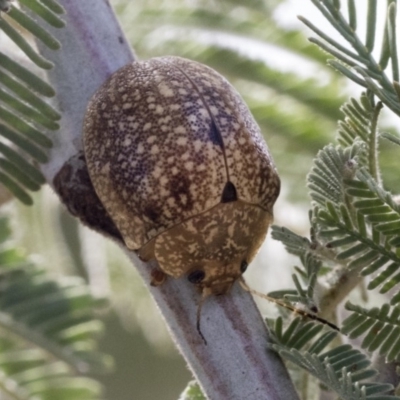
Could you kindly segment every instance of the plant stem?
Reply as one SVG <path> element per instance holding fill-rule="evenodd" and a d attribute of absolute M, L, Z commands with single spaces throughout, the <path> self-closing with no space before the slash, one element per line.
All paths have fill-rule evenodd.
<path fill-rule="evenodd" d="M 381 102 L 378 102 L 374 109 L 373 116 L 371 120 L 370 128 L 369 147 L 369 170 L 372 176 L 379 186 L 381 184 L 381 180 L 379 168 L 378 155 L 378 130 L 377 126 L 380 113 L 383 106 Z"/>
<path fill-rule="evenodd" d="M 329 289 L 324 293 L 319 304 L 320 311 L 319 315 L 323 318 L 328 318 L 336 312 L 338 306 L 356 286 L 362 282 L 363 277 L 360 276 L 360 272 L 363 267 L 356 268 L 350 271 L 343 267 L 339 267 L 331 273 L 326 279 L 329 285 Z"/>
<path fill-rule="evenodd" d="M 264 400 L 277 400 L 298 399 L 286 370 L 279 356 L 274 352 L 266 349 L 266 344 L 269 340 L 269 335 L 261 316 L 251 296 L 236 284 L 230 294 L 208 298 L 202 309 L 202 333 L 207 341 L 206 346 L 196 329 L 196 316 L 200 295 L 193 286 L 188 284 L 185 279 L 168 279 L 161 287 L 149 287 L 151 266 L 141 263 L 136 263 L 159 308 L 178 347 L 184 356 L 207 397 L 213 400 L 241 400 L 245 399 Z M 130 259 L 137 258 L 130 253 Z"/>

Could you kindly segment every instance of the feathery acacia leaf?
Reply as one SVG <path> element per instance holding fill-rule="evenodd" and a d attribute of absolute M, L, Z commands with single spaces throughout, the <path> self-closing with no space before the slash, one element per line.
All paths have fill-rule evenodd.
<path fill-rule="evenodd" d="M 0 165 L 0 182 L 17 198 L 25 204 L 32 204 L 32 200 L 27 190 L 38 190 L 38 186 L 30 181 L 26 176 L 32 170 L 41 175 L 37 162 L 42 163 L 47 161 L 46 150 L 51 147 L 50 132 L 58 130 L 59 126 L 56 121 L 60 119 L 59 113 L 50 106 L 43 98 L 55 96 L 54 89 L 40 77 L 38 73 L 34 73 L 19 60 L 15 60 L 4 52 L 0 52 L 0 122 L 1 152 L 4 158 Z M 35 0 L 24 1 L 20 0 L 21 8 L 12 3 L 8 4 L 7 14 L 0 14 L 0 34 L 7 35 L 15 44 L 30 60 L 40 68 L 45 69 L 52 69 L 52 63 L 42 57 L 31 45 L 19 31 L 22 27 L 30 34 L 35 36 L 46 46 L 53 50 L 60 49 L 60 43 L 45 29 L 38 24 L 29 14 L 42 18 L 50 25 L 57 28 L 63 27 L 64 23 L 59 16 L 63 11 L 62 7 L 54 0 L 39 1 Z M 29 8 L 29 13 L 25 12 L 25 7 Z M 45 181 L 40 177 L 40 185 Z"/>
<path fill-rule="evenodd" d="M 325 350 L 332 342 L 338 333 L 330 331 L 323 333 L 323 326 L 312 322 L 304 322 L 299 318 L 294 319 L 284 332 L 282 328 L 282 319 L 278 317 L 272 330 L 275 344 L 269 345 L 280 353 L 282 357 L 290 361 L 299 367 L 306 370 L 339 395 L 341 399 L 348 400 L 389 399 L 394 400 L 400 397 L 384 394 L 394 388 L 389 384 L 374 383 L 369 380 L 377 374 L 376 370 L 370 368 L 371 363 L 367 356 L 348 344 L 335 347 L 329 350 Z"/>
<path fill-rule="evenodd" d="M 317 233 L 320 242 L 333 251 L 338 262 L 345 263 L 349 269 L 358 268 L 364 276 L 382 270 L 370 283 L 368 288 L 372 289 L 380 286 L 383 294 L 400 283 L 400 275 L 396 273 L 400 265 L 400 260 L 397 248 L 400 229 L 400 218 L 399 207 L 390 193 L 383 190 L 377 182 L 380 177 L 378 162 L 377 121 L 381 107 L 379 103 L 375 106 L 364 93 L 359 102 L 352 98 L 342 109 L 345 115 L 344 121 L 339 123 L 339 133 L 338 140 L 344 147 L 327 146 L 319 152 L 308 178 L 308 185 L 311 197 L 317 205 L 313 228 Z M 394 297 L 393 302 L 398 300 Z"/>
<path fill-rule="evenodd" d="M 298 235 L 287 228 L 273 225 L 272 228 L 272 238 L 282 242 L 289 253 L 296 255 L 300 257 L 304 256 L 311 248 L 311 243 L 309 239 Z"/>
<path fill-rule="evenodd" d="M 380 292 L 384 293 L 400 283 L 400 276 L 396 273 L 400 266 L 400 259 L 396 247 L 397 237 L 400 232 L 400 213 L 390 194 L 382 191 L 365 169 L 360 169 L 356 175 L 359 180 L 344 180 L 341 193 L 348 197 L 343 199 L 341 209 L 334 203 L 327 203 L 327 209 L 321 207 L 317 214 L 319 235 L 323 237 L 329 236 L 330 241 L 325 245 L 335 251 L 337 261 L 346 261 L 348 268 L 359 268 L 364 276 L 376 272 L 379 268 L 382 272 L 370 281 L 368 288 L 372 289 L 382 284 Z M 344 205 L 347 199 L 349 206 Z M 330 234 L 333 230 L 334 234 Z"/>
<path fill-rule="evenodd" d="M 398 81 L 399 68 L 398 63 L 396 31 L 396 3 L 388 0 L 386 23 L 384 30 L 384 41 L 381 48 L 381 56 L 379 61 L 375 60 L 372 50 L 376 46 L 374 41 L 377 16 L 377 7 L 375 1 L 370 1 L 367 16 L 367 34 L 364 42 L 359 36 L 354 28 L 354 5 L 350 5 L 349 19 L 343 15 L 340 5 L 336 8 L 330 0 L 311 0 L 325 18 L 345 40 L 348 46 L 343 46 L 324 33 L 304 17 L 300 19 L 323 40 L 313 38 L 312 41 L 324 50 L 334 56 L 337 61 L 330 61 L 330 64 L 340 72 L 361 86 L 367 88 L 389 108 L 396 114 L 400 116 L 400 101 L 394 83 Z M 392 77 L 388 76 L 386 72 L 389 60 L 391 61 Z"/>
<path fill-rule="evenodd" d="M 0 243 L 0 346 L 2 350 L 0 356 L 0 391 L 7 392 L 17 399 L 48 399 L 55 398 L 98 399 L 102 390 L 99 384 L 85 375 L 89 373 L 104 371 L 109 365 L 108 358 L 96 351 L 96 339 L 103 329 L 102 323 L 94 317 L 95 310 L 102 303 L 92 297 L 88 289 L 81 279 L 73 278 L 64 278 L 56 281 L 48 277 L 46 272 L 22 256 L 18 250 L 12 248 L 8 239 L 9 234 L 6 219 L 0 218 Z"/>
<path fill-rule="evenodd" d="M 338 146 L 327 145 L 318 153 L 307 179 L 307 183 L 314 207 L 311 222 L 312 239 L 303 238 L 284 228 L 273 227 L 273 237 L 281 241 L 289 252 L 298 256 L 303 263 L 306 254 L 319 262 L 338 263 L 343 276 L 371 276 L 367 289 L 371 290 L 378 289 L 382 294 L 397 288 L 388 304 L 368 310 L 348 303 L 345 307 L 353 313 L 344 321 L 343 332 L 348 334 L 351 339 L 364 336 L 362 347 L 370 352 L 376 351 L 388 361 L 398 360 L 400 351 L 399 303 L 400 265 L 400 209 L 397 199 L 389 192 L 383 189 L 378 152 L 379 138 L 383 137 L 399 145 L 399 138 L 391 133 L 379 134 L 378 121 L 383 104 L 400 116 L 400 99 L 396 17 L 397 2 L 388 0 L 385 28 L 379 61 L 375 60 L 376 48 L 377 10 L 378 2 L 374 0 L 368 1 L 366 37 L 361 39 L 357 31 L 358 17 L 356 2 L 347 0 L 347 17 L 340 1 L 324 0 L 311 0 L 325 18 L 340 34 L 347 44 L 339 43 L 309 21 L 300 19 L 320 37 L 311 40 L 336 58 L 328 63 L 367 90 L 359 100 L 351 99 L 340 110 L 345 114 L 338 128 Z M 309 340 L 306 328 L 291 339 L 301 323 L 292 324 L 283 332 L 282 321 L 277 321 L 275 329 L 278 344 L 274 345 L 281 355 L 320 379 L 327 387 L 336 392 L 341 399 L 391 399 L 400 398 L 386 394 L 392 388 L 388 385 L 362 381 L 376 374 L 366 356 L 349 345 L 338 346 L 322 354 L 313 354 L 308 348 L 298 349 L 295 343 Z M 302 301 L 314 292 L 302 288 L 299 281 L 308 275 L 298 268 L 294 280 L 296 289 L 279 291 L 288 299 Z M 314 286 L 317 279 L 316 274 L 311 281 Z"/>
<path fill-rule="evenodd" d="M 311 219 L 313 236 L 313 241 L 300 237 L 284 228 L 273 227 L 273 237 L 283 242 L 288 251 L 302 258 L 306 253 L 318 260 L 336 261 L 349 271 L 356 269 L 363 276 L 375 274 L 367 287 L 370 291 L 379 287 L 381 293 L 385 293 L 400 284 L 400 252 L 398 251 L 400 231 L 400 208 L 391 193 L 382 189 L 379 179 L 377 120 L 381 106 L 364 93 L 359 101 L 352 99 L 342 108 L 345 115 L 344 121 L 340 122 L 338 141 L 343 146 L 328 145 L 319 152 L 307 180 L 311 197 L 315 205 Z M 301 352 L 287 339 L 287 350 L 279 350 L 282 355 L 320 379 L 327 386 L 338 393 L 342 399 L 367 399 L 379 394 L 376 398 L 398 398 L 382 394 L 389 390 L 389 386 L 366 383 L 364 387 L 358 380 L 372 376 L 375 372 L 368 368 L 369 362 L 363 355 L 343 346 L 333 349 L 333 353 L 325 353 L 330 359 Z M 400 329 L 397 325 L 397 320 L 400 313 L 395 306 L 389 315 L 389 305 L 383 306 L 381 310 L 376 309 L 368 310 L 348 305 L 353 314 L 344 322 L 343 332 L 354 338 L 366 334 L 362 347 L 370 351 L 377 350 L 390 361 L 395 360 L 400 352 Z M 285 293 L 286 298 L 301 300 L 305 292 L 296 285 L 297 294 Z M 349 374 L 352 356 L 361 361 L 355 368 L 356 374 Z M 391 305 L 400 302 L 400 294 L 392 296 Z M 281 340 L 286 340 L 289 334 L 277 333 Z"/>
<path fill-rule="evenodd" d="M 370 352 L 377 351 L 382 355 L 386 357 L 386 361 L 390 362 L 397 359 L 400 353 L 400 309 L 398 306 L 390 307 L 387 303 L 379 308 L 375 307 L 367 309 L 352 304 L 348 301 L 345 306 L 347 310 L 352 311 L 352 313 L 343 323 L 342 332 L 352 338 L 356 338 L 365 335 L 361 344 L 362 348 Z"/>

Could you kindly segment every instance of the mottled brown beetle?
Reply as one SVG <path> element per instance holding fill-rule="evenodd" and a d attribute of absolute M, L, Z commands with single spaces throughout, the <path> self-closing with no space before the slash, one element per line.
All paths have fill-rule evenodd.
<path fill-rule="evenodd" d="M 130 64 L 117 71 L 97 92 L 89 103 L 84 124 L 84 149 L 91 180 L 99 197 L 121 234 L 127 247 L 138 252 L 143 260 L 156 259 L 162 271 L 154 274 L 154 283 L 161 284 L 167 274 L 175 278 L 186 275 L 189 281 L 200 288 L 204 298 L 209 294 L 225 294 L 243 273 L 263 242 L 272 219 L 272 208 L 280 191 L 280 181 L 266 144 L 254 119 L 236 90 L 217 72 L 199 63 L 176 57 L 163 57 Z"/>

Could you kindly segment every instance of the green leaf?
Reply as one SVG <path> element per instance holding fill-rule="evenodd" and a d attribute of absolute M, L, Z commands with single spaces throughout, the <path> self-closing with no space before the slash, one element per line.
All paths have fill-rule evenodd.
<path fill-rule="evenodd" d="M 356 11 L 354 2 L 349 2 L 349 19 L 347 20 L 339 8 L 335 8 L 330 0 L 312 0 L 313 4 L 319 9 L 324 17 L 343 38 L 348 43 L 344 45 L 335 41 L 304 18 L 300 19 L 319 36 L 322 40 L 314 38 L 310 40 L 334 56 L 337 60 L 330 60 L 329 64 L 363 88 L 367 88 L 395 113 L 400 115 L 400 101 L 397 94 L 394 82 L 399 81 L 399 69 L 397 55 L 396 2 L 389 2 L 386 23 L 383 34 L 384 40 L 379 61 L 375 60 L 372 51 L 375 45 L 377 10 L 377 0 L 369 0 L 368 4 L 366 37 L 364 42 L 359 36 L 354 28 Z M 386 73 L 389 58 L 391 62 L 393 79 L 389 78 Z M 341 140 L 351 140 L 344 133 Z"/>
<path fill-rule="evenodd" d="M 4 53 L 0 52 L 0 66 L 5 69 L 12 73 L 15 77 L 22 81 L 32 89 L 38 93 L 46 97 L 51 97 L 55 96 L 54 90 L 49 84 L 26 68 L 22 66 L 17 62 L 13 60 Z M 60 118 L 54 110 L 52 116 Z"/>
<path fill-rule="evenodd" d="M 97 351 L 97 338 L 103 329 L 103 325 L 95 315 L 96 309 L 102 303 L 92 297 L 89 289 L 80 278 L 63 278 L 53 279 L 40 267 L 27 261 L 20 251 L 13 249 L 5 238 L 9 237 L 9 231 L 6 225 L 0 223 L 0 237 L 4 238 L 0 247 L 0 275 L 1 279 L 0 298 L 0 392 L 5 392 L 17 399 L 29 399 L 38 397 L 42 399 L 98 399 L 102 390 L 98 382 L 84 375 L 106 371 L 110 365 L 110 359 Z"/>
<path fill-rule="evenodd" d="M 53 64 L 44 58 L 39 54 L 36 51 L 22 35 L 15 29 L 9 23 L 2 19 L 0 19 L 0 28 L 11 40 L 15 42 L 18 47 L 23 51 L 28 58 L 40 68 L 48 70 L 52 68 Z"/>
<path fill-rule="evenodd" d="M 193 381 L 191 382 L 189 382 L 189 383 L 184 392 L 183 392 L 179 398 L 179 400 L 206 400 L 197 382 Z"/>
<path fill-rule="evenodd" d="M 49 9 L 42 4 L 36 0 L 19 0 L 21 4 L 27 7 L 36 14 L 42 18 L 50 25 L 56 28 L 63 28 L 65 25 L 64 21 L 56 15 L 63 13 L 62 7 L 55 1 L 47 1 L 46 5 L 50 5 Z"/>
<path fill-rule="evenodd" d="M 13 7 L 8 14 L 9 18 L 10 17 L 35 36 L 44 44 L 52 50 L 56 50 L 60 49 L 61 45 L 58 40 L 56 40 L 53 36 L 34 21 L 33 19 L 23 12 Z"/>
<path fill-rule="evenodd" d="M 311 245 L 310 241 L 306 238 L 298 235 L 287 228 L 274 225 L 271 227 L 272 233 L 272 238 L 282 242 L 289 253 L 300 256 L 304 256 L 306 252 L 310 251 Z"/>
<path fill-rule="evenodd" d="M 377 6 L 377 1 L 375 0 L 369 0 L 368 3 L 367 17 L 367 21 L 366 38 L 365 43 L 367 50 L 371 53 L 374 48 L 374 45 L 376 33 L 375 29 L 376 29 Z"/>
<path fill-rule="evenodd" d="M 25 204 L 32 204 L 32 199 L 28 192 L 30 190 L 38 190 L 44 179 L 37 164 L 47 162 L 46 150 L 53 146 L 49 131 L 55 131 L 59 129 L 59 125 L 55 122 L 61 118 L 60 114 L 44 101 L 43 97 L 51 97 L 55 95 L 53 88 L 41 78 L 10 56 L 0 52 L 0 151 L 5 158 L 0 160 L 0 182 L 17 198 Z M 56 0 L 46 0 L 42 3 L 35 0 L 24 1 L 20 0 L 22 7 L 18 8 L 10 3 L 10 8 L 6 19 L 0 17 L 0 31 L 8 36 L 31 61 L 41 68 L 46 69 L 52 68 L 53 64 L 41 56 L 25 37 L 20 34 L 18 28 L 25 29 L 52 50 L 57 50 L 61 47 L 59 41 L 45 28 L 36 22 L 35 17 L 41 17 L 50 25 L 60 28 L 64 26 L 64 22 L 57 16 L 64 11 Z M 24 7 L 28 7 L 30 11 L 27 13 Z"/>
<path fill-rule="evenodd" d="M 27 205 L 32 205 L 33 203 L 31 196 L 29 195 L 16 182 L 7 175 L 1 172 L 0 173 L 0 182 L 19 200 L 24 204 Z"/>
<path fill-rule="evenodd" d="M 389 140 L 393 143 L 399 145 L 400 145 L 400 139 L 399 137 L 387 132 L 383 132 L 380 136 L 388 140 Z"/>
<path fill-rule="evenodd" d="M 372 382 L 369 380 L 378 373 L 370 367 L 370 360 L 366 355 L 349 345 L 342 345 L 326 350 L 336 336 L 337 332 L 331 332 L 322 333 L 322 326 L 316 328 L 315 324 L 310 322 L 304 323 L 298 318 L 294 319 L 287 329 L 282 333 L 282 321 L 279 317 L 275 324 L 275 328 L 271 327 L 275 344 L 270 345 L 283 357 L 314 376 L 343 399 L 349 400 L 364 399 L 389 399 L 394 400 L 399 398 L 384 394 L 393 389 L 392 385 Z"/>
<path fill-rule="evenodd" d="M 318 153 L 317 158 L 308 179 L 312 197 L 318 204 L 318 210 L 313 221 L 313 228 L 317 235 L 317 243 L 328 240 L 325 247 L 334 252 L 337 261 L 346 264 L 349 269 L 362 269 L 362 275 L 365 276 L 384 268 L 368 285 L 368 289 L 372 290 L 381 285 L 380 293 L 385 293 L 400 283 L 400 273 L 396 273 L 400 267 L 400 255 L 396 247 L 400 242 L 397 238 L 400 234 L 400 212 L 399 207 L 390 192 L 384 191 L 364 166 L 349 157 L 355 148 L 355 154 L 362 154 L 359 142 L 354 141 L 351 148 L 342 149 L 328 146 Z M 374 117 L 365 107 L 361 107 L 361 103 L 352 102 L 352 109 L 348 113 L 348 122 L 355 119 L 354 114 L 360 120 L 366 116 L 372 121 Z M 324 246 L 319 245 L 317 253 L 322 259 L 327 256 L 321 250 Z M 358 166 L 349 173 L 348 167 L 353 161 Z M 368 139 L 366 145 L 372 145 Z M 365 132 L 369 137 L 368 128 Z M 368 164 L 366 158 L 363 163 Z M 390 261 L 390 266 L 385 265 Z M 393 301 L 398 301 L 395 296 Z"/>
<path fill-rule="evenodd" d="M 343 323 L 342 332 L 349 335 L 350 338 L 358 338 L 362 335 L 366 335 L 365 336 L 360 346 L 368 351 L 375 351 L 379 349 L 379 354 L 385 356 L 387 362 L 395 360 L 400 353 L 400 345 L 399 341 L 400 333 L 400 310 L 397 306 L 390 308 L 389 304 L 385 304 L 379 308 L 375 307 L 369 310 L 352 304 L 348 301 L 345 306 L 347 310 L 352 311 L 352 313 Z"/>

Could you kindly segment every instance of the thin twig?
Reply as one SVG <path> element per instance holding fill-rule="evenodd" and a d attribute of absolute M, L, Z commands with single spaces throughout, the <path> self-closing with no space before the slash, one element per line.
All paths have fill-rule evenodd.
<path fill-rule="evenodd" d="M 368 158 L 369 162 L 369 170 L 372 176 L 379 185 L 381 183 L 381 179 L 379 166 L 378 151 L 378 120 L 380 112 L 383 107 L 382 103 L 378 102 L 375 107 L 371 121 L 370 127 L 369 146 L 369 154 Z"/>

